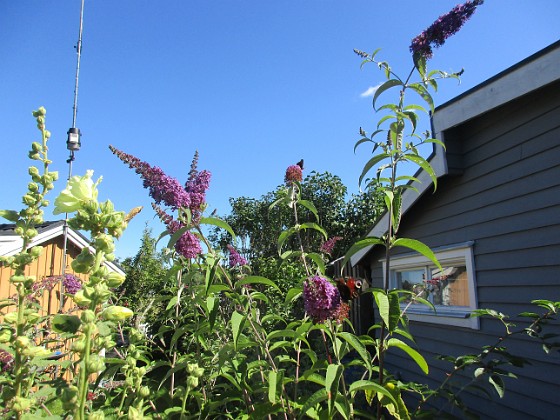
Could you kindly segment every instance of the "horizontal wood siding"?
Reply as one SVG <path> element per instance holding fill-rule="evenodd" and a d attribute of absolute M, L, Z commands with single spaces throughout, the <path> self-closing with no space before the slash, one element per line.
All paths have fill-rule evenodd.
<path fill-rule="evenodd" d="M 81 250 L 70 242 L 67 247 L 67 269 L 62 271 L 63 261 L 63 237 L 61 236 L 43 244 L 43 251 L 39 258 L 26 268 L 25 273 L 28 276 L 34 276 L 36 281 L 40 281 L 47 277 L 60 275 L 66 272 L 74 275 L 83 281 L 87 281 L 88 275 L 74 273 L 71 267 L 71 263 L 77 256 Z M 39 303 L 43 311 L 42 315 L 57 313 L 60 308 L 60 282 L 53 290 L 44 292 L 43 296 L 39 298 Z M 8 267 L 0 266 L 0 299 L 4 299 L 17 295 L 16 287 L 10 282 L 10 278 L 15 272 Z M 69 309 L 74 305 L 71 300 L 67 299 L 64 303 L 64 311 Z M 10 312 L 15 307 L 8 307 L 5 311 Z"/>
<path fill-rule="evenodd" d="M 435 193 L 426 193 L 403 218 L 399 236 L 419 239 L 434 248 L 474 240 L 475 271 L 479 307 L 496 309 L 512 315 L 535 308 L 528 303 L 533 299 L 560 300 L 560 81 L 445 132 L 445 140 L 453 144 L 453 152 L 462 151 L 462 158 L 453 157 L 454 165 L 462 164 L 462 174 L 442 178 Z M 514 371 L 520 379 L 506 379 L 506 396 L 502 399 L 495 397 L 491 402 L 487 397 L 476 394 L 464 394 L 467 404 L 484 418 L 504 419 L 557 418 L 560 407 L 560 353 L 545 354 L 538 342 L 521 333 L 504 343 L 512 351 L 530 359 L 531 365 Z M 436 354 L 458 355 L 479 352 L 482 346 L 494 344 L 504 332 L 500 322 L 482 318 L 480 331 L 411 321 L 411 329 L 419 348 L 431 365 L 430 376 L 440 381 L 453 369 L 451 365 L 435 359 Z M 397 350 L 386 360 L 389 371 L 396 372 L 405 380 L 425 381 L 423 374 L 405 355 Z M 373 286 L 380 286 L 383 278 L 379 261 L 384 257 L 377 249 L 368 254 Z M 519 329 L 528 325 L 526 320 L 517 320 Z M 551 332 L 560 334 L 558 325 L 551 327 Z M 454 174 L 461 172 L 455 167 Z"/>

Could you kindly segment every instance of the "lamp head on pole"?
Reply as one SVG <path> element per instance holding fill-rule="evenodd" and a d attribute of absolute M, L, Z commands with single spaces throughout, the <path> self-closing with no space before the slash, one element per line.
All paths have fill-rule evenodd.
<path fill-rule="evenodd" d="M 67 149 L 71 151 L 72 152 L 80 150 L 81 144 L 81 133 L 79 129 L 73 127 L 68 130 L 67 135 L 68 133 L 67 144 Z"/>

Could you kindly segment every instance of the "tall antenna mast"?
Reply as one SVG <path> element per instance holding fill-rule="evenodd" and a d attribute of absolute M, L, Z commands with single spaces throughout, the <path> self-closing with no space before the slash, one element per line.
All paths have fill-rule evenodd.
<path fill-rule="evenodd" d="M 80 149 L 81 144 L 80 139 L 81 135 L 80 130 L 76 128 L 76 123 L 78 107 L 78 100 L 79 78 L 82 44 L 83 20 L 84 0 L 82 0 L 81 4 L 79 32 L 79 37 L 75 47 L 77 54 L 77 60 L 75 78 L 75 83 L 73 107 L 72 127 L 68 130 L 67 148 L 70 152 L 70 156 L 68 162 L 71 170 L 72 162 L 74 159 L 74 152 Z"/>
<path fill-rule="evenodd" d="M 68 180 L 71 180 L 72 170 L 72 164 L 75 159 L 74 153 L 80 149 L 81 145 L 81 132 L 76 126 L 77 113 L 78 109 L 78 96 L 79 78 L 82 43 L 83 22 L 84 0 L 81 0 L 80 18 L 79 27 L 79 34 L 77 43 L 75 46 L 77 57 L 74 94 L 72 126 L 67 133 L 67 149 L 71 152 L 67 162 L 69 165 Z M 63 228 L 63 248 L 62 275 L 66 274 L 67 264 L 67 253 L 68 231 L 68 213 L 66 213 Z M 64 284 L 61 277 L 60 310 L 62 310 L 64 305 Z"/>

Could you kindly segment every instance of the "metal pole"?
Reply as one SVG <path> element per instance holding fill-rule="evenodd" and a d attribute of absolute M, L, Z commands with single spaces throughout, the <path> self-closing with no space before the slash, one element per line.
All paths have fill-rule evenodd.
<path fill-rule="evenodd" d="M 84 2 L 85 0 L 81 0 L 79 35 L 77 43 L 75 47 L 77 54 L 77 60 L 75 78 L 75 84 L 73 106 L 72 128 L 76 128 L 78 95 L 80 64 L 82 45 L 83 20 Z M 63 228 L 63 248 L 62 275 L 65 275 L 67 266 L 67 253 L 68 231 L 68 212 L 65 216 Z M 75 159 L 74 150 L 71 149 L 69 158 L 66 162 L 69 164 L 68 181 L 71 179 L 72 173 L 72 164 Z M 62 311 L 64 304 L 64 284 L 62 278 L 60 286 L 61 287 L 60 302 L 60 311 Z"/>

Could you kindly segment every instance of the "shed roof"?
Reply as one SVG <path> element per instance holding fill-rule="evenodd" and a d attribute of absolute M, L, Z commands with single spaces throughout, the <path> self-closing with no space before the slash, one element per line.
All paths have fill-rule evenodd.
<path fill-rule="evenodd" d="M 0 256 L 10 256 L 20 252 L 23 245 L 23 240 L 19 236 L 15 234 L 15 224 L 0 224 Z M 37 246 L 57 237 L 64 235 L 65 223 L 64 219 L 57 221 L 47 221 L 35 226 L 38 233 L 36 237 L 31 242 L 30 246 Z M 68 227 L 67 229 L 68 241 L 76 246 L 80 249 L 87 247 L 91 250 L 94 250 L 90 245 L 89 241 L 83 234 Z M 122 268 L 117 264 L 107 261 L 106 264 L 110 270 L 124 275 Z"/>

